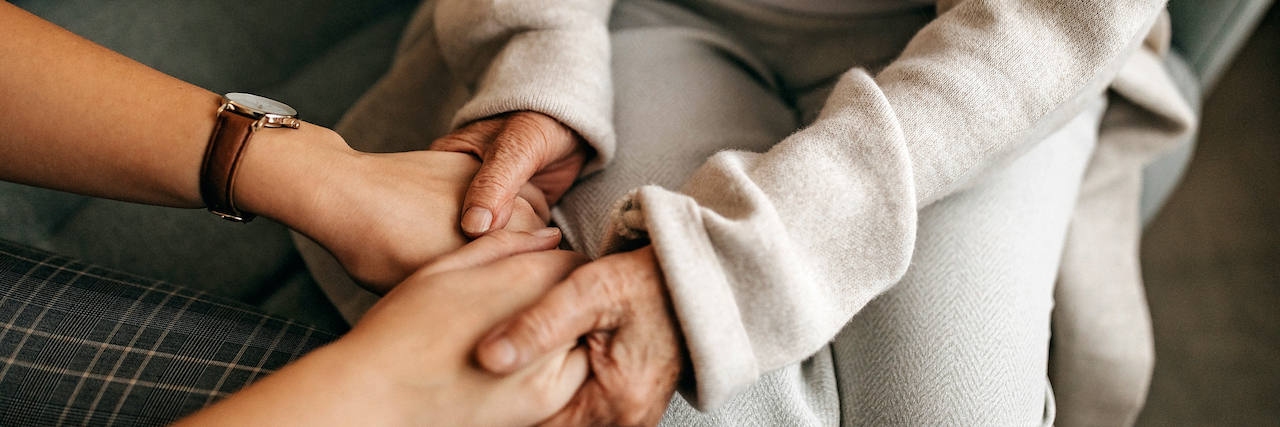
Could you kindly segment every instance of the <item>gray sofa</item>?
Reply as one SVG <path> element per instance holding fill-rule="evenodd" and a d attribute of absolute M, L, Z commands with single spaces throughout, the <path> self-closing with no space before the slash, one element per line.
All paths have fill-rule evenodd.
<path fill-rule="evenodd" d="M 418 2 L 402 0 L 269 1 L 265 2 L 231 1 L 150 0 L 102 2 L 92 0 L 20 1 L 12 3 L 87 38 L 176 77 L 220 93 L 242 90 L 284 100 L 298 109 L 306 121 L 333 126 L 347 108 L 386 71 L 403 28 Z M 264 218 L 245 225 L 222 221 L 204 211 L 163 208 L 99 199 L 0 182 L 0 238 L 79 258 L 92 263 L 179 284 L 240 300 L 338 333 L 348 328 L 312 281 L 285 228 Z"/>
<path fill-rule="evenodd" d="M 405 0 L 243 1 L 131 0 L 105 3 L 91 0 L 18 0 L 13 3 L 85 37 L 174 76 L 217 92 L 248 91 L 279 99 L 297 107 L 305 120 L 332 127 L 348 107 L 387 70 L 401 31 L 418 2 Z M 0 238 L 83 259 L 89 262 L 171 282 L 237 299 L 339 333 L 348 327 L 319 291 L 283 227 L 264 218 L 247 225 L 224 222 L 201 210 L 168 209 L 92 198 L 0 182 Z M 1167 64 L 1194 105 L 1213 85 L 1273 0 L 1171 0 L 1175 46 Z M 1192 154 L 1194 139 L 1189 139 L 1147 168 L 1143 216 L 1150 219 L 1176 185 Z"/>

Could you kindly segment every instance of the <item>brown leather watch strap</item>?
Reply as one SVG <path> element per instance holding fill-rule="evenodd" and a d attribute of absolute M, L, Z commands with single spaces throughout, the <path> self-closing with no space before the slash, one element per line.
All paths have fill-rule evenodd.
<path fill-rule="evenodd" d="M 253 219 L 255 215 L 237 210 L 234 201 L 234 187 L 236 174 L 240 159 L 252 136 L 256 119 L 228 111 L 221 111 L 218 115 L 212 136 L 207 148 L 201 172 L 200 186 L 202 198 L 210 211 L 232 221 L 245 222 Z"/>

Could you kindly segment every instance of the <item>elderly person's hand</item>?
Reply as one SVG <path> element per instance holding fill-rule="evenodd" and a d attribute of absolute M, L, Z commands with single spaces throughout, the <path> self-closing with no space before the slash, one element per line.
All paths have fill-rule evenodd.
<path fill-rule="evenodd" d="M 592 375 L 569 404 L 543 425 L 592 426 L 612 425 L 627 426 L 654 426 L 659 422 L 672 395 L 687 358 L 662 275 L 651 247 L 647 246 L 636 251 L 606 256 L 575 271 L 532 306 L 496 328 L 478 345 L 477 358 L 483 367 L 495 373 L 515 372 L 549 353 L 583 339 L 587 345 Z"/>
<path fill-rule="evenodd" d="M 429 149 L 433 150 L 469 153 L 481 159 L 483 163 L 467 191 L 462 207 L 461 227 L 468 236 L 475 237 L 494 229 L 505 228 L 512 215 L 518 193 L 533 202 L 535 197 L 523 189 L 528 184 L 537 189 L 541 202 L 551 205 L 557 202 L 573 183 L 591 152 L 581 136 L 555 119 L 540 113 L 523 111 L 500 115 L 474 122 L 434 142 Z"/>
<path fill-rule="evenodd" d="M 588 258 L 574 252 L 547 250 L 558 244 L 558 233 L 523 233 L 495 231 L 423 268 L 386 295 L 347 335 L 178 424 L 184 426 L 211 425 L 354 425 L 527 426 L 550 417 L 570 401 L 589 373 L 585 351 L 572 342 L 558 346 L 510 375 L 494 375 L 476 367 L 471 351 L 484 333 L 508 315 L 532 303 Z"/>

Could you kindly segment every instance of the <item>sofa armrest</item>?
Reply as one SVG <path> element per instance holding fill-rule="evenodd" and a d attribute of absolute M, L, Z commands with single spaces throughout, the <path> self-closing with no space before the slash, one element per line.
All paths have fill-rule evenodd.
<path fill-rule="evenodd" d="M 1168 6 L 1171 15 L 1173 28 L 1173 46 L 1179 50 L 1199 76 L 1201 85 L 1206 91 L 1210 90 L 1249 37 L 1274 0 L 1170 0 Z"/>

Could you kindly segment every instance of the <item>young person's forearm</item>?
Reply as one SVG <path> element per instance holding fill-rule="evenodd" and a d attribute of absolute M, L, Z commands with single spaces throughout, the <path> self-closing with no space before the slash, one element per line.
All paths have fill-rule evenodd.
<path fill-rule="evenodd" d="M 565 345 L 521 371 L 501 377 L 475 368 L 471 351 L 482 335 L 504 318 L 531 303 L 588 259 L 579 253 L 550 250 L 559 240 L 557 233 L 515 233 L 499 229 L 417 272 L 380 301 L 347 335 L 176 424 L 183 427 L 235 425 L 292 426 L 375 426 L 430 425 L 466 427 L 534 425 L 560 410 L 569 401 L 589 374 L 586 350 Z"/>
<path fill-rule="evenodd" d="M 261 426 L 396 426 L 409 424 L 410 415 L 403 409 L 418 406 L 413 402 L 405 401 L 379 372 L 359 363 L 352 363 L 353 355 L 344 353 L 331 345 L 317 350 L 228 398 L 177 423 L 174 427 L 223 426 L 230 425 Z"/>
<path fill-rule="evenodd" d="M 221 96 L 171 77 L 75 35 L 7 3 L 0 3 L 0 28 L 5 28 L 5 36 L 0 38 L 0 56 L 6 64 L 0 71 L 0 159 L 0 179 L 85 194 L 146 203 L 184 207 L 204 206 L 199 197 L 199 171 Z"/>

